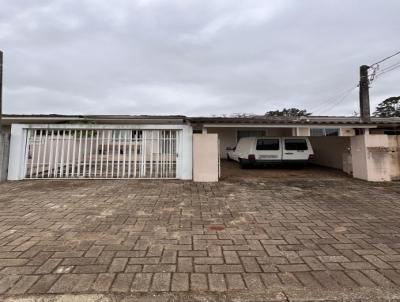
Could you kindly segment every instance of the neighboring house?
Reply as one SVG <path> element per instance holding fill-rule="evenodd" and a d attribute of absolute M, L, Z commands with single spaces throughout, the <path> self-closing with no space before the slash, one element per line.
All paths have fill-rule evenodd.
<path fill-rule="evenodd" d="M 217 151 L 222 159 L 226 157 L 226 148 L 234 146 L 241 137 L 250 136 L 309 136 L 316 155 L 315 163 L 321 165 L 346 171 L 358 178 L 375 181 L 385 181 L 399 179 L 400 118 L 371 118 L 367 123 L 356 117 L 315 117 L 285 118 L 260 116 L 245 118 L 164 116 L 120 116 L 102 115 L 80 116 L 48 115 L 5 115 L 3 119 L 4 129 L 11 134 L 10 146 L 11 150 L 8 168 L 8 180 L 15 180 L 29 178 L 165 178 L 192 179 L 197 172 L 193 161 L 201 161 L 201 156 L 212 156 L 203 149 L 220 147 Z M 207 147 L 203 140 L 201 144 L 193 142 L 205 136 L 215 137 Z M 219 164 L 217 159 L 204 160 L 211 168 Z M 203 173 L 208 173 L 203 164 Z"/>

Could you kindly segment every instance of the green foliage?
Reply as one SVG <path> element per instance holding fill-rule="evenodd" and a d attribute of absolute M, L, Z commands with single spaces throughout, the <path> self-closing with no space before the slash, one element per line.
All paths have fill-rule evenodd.
<path fill-rule="evenodd" d="M 373 115 L 377 117 L 400 117 L 400 96 L 396 96 L 398 97 L 392 97 L 388 98 L 382 102 L 377 106 L 376 110 Z"/>
<path fill-rule="evenodd" d="M 234 113 L 232 114 L 228 117 L 241 118 L 250 118 L 255 117 L 258 115 L 251 113 Z"/>
<path fill-rule="evenodd" d="M 310 116 L 312 113 L 307 112 L 305 109 L 301 110 L 297 108 L 284 108 L 283 110 L 279 110 L 271 111 L 266 112 L 265 116 L 284 117 L 293 117 Z"/>

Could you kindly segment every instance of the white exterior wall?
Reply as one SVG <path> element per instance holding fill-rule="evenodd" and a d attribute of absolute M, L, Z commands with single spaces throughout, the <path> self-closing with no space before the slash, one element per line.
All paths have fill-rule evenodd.
<path fill-rule="evenodd" d="M 181 179 L 188 180 L 192 179 L 192 127 L 188 125 L 162 125 L 158 124 L 154 125 L 99 125 L 77 124 L 71 125 L 53 124 L 38 125 L 18 124 L 13 124 L 11 128 L 10 158 L 8 167 L 9 171 L 8 176 L 8 180 L 20 180 L 24 178 L 25 158 L 24 159 L 27 138 L 25 129 L 76 129 L 88 129 L 92 130 L 99 129 L 107 129 L 114 130 L 118 129 L 127 130 L 179 130 L 179 148 L 178 152 L 176 178 Z"/>

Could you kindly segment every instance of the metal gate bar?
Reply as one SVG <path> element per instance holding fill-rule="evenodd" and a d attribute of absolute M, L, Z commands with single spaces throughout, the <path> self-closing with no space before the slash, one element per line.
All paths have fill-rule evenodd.
<path fill-rule="evenodd" d="M 115 178 L 119 179 L 134 178 L 176 178 L 177 157 L 179 130 L 143 130 L 73 129 L 26 129 L 25 168 L 25 178 L 30 179 L 55 178 L 59 179 L 68 178 Z"/>

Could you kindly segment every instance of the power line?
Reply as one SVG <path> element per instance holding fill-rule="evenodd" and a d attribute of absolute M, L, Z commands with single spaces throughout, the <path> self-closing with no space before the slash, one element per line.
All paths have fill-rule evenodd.
<path fill-rule="evenodd" d="M 392 71 L 396 69 L 400 68 L 400 65 L 396 66 L 396 67 L 381 73 L 377 74 L 377 78 L 379 78 L 391 71 Z"/>
<path fill-rule="evenodd" d="M 394 64 L 383 69 L 375 75 L 377 76 L 381 75 L 396 69 L 400 67 L 400 62 L 399 62 L 395 64 Z"/>
<path fill-rule="evenodd" d="M 374 63 L 369 66 L 371 67 L 375 65 L 377 65 L 395 56 L 400 54 L 400 51 L 397 52 L 383 59 L 381 59 L 381 60 Z"/>
<path fill-rule="evenodd" d="M 353 89 L 354 87 L 353 85 L 352 87 L 345 90 L 337 94 L 335 94 L 335 96 L 330 98 L 326 101 L 319 104 L 315 107 L 314 107 L 312 111 L 318 111 L 320 109 L 319 107 L 327 105 L 341 97 L 343 95 L 347 93 Z"/>
<path fill-rule="evenodd" d="M 337 97 L 329 99 L 328 101 L 319 104 L 309 111 L 314 112 L 319 112 L 319 114 L 329 111 L 336 106 L 341 103 L 353 92 L 355 88 L 359 87 L 359 84 L 357 84 L 339 94 Z M 369 81 L 370 85 L 374 80 L 376 76 L 377 77 L 399 68 L 400 68 L 400 62 L 396 63 L 385 68 L 379 71 L 379 64 L 392 58 L 400 54 L 400 51 L 397 52 L 374 63 L 369 66 L 369 68 L 374 69 L 369 77 Z M 327 109 L 322 107 L 328 105 Z M 322 109 L 322 111 L 319 110 Z"/>
<path fill-rule="evenodd" d="M 376 79 L 387 73 L 397 69 L 400 68 L 400 62 L 398 62 L 396 63 L 391 65 L 384 68 L 385 69 L 379 70 L 379 68 L 374 68 L 374 70 L 370 77 L 370 85 Z"/>
<path fill-rule="evenodd" d="M 354 85 L 343 94 L 334 102 L 327 108 L 325 108 L 321 111 L 319 111 L 319 114 L 321 114 L 325 112 L 329 111 L 335 107 L 336 106 L 343 102 L 358 86 L 359 85 Z"/>
<path fill-rule="evenodd" d="M 347 89 L 341 92 L 335 96 L 331 98 L 326 101 L 319 104 L 310 110 L 312 112 L 325 112 L 326 110 L 327 109 L 323 107 L 325 106 L 330 106 L 328 107 L 329 109 L 332 105 L 332 101 L 334 105 L 335 104 L 339 101 L 337 100 L 341 101 L 347 97 L 354 89 L 358 87 L 358 83 L 357 85 L 354 85 Z"/>
<path fill-rule="evenodd" d="M 354 88 L 352 88 L 354 89 L 343 96 L 337 101 L 332 104 L 332 105 L 327 108 L 326 108 L 318 113 L 320 114 L 331 111 L 333 108 L 340 104 L 344 101 L 345 101 L 347 97 L 351 94 L 356 87 Z"/>

